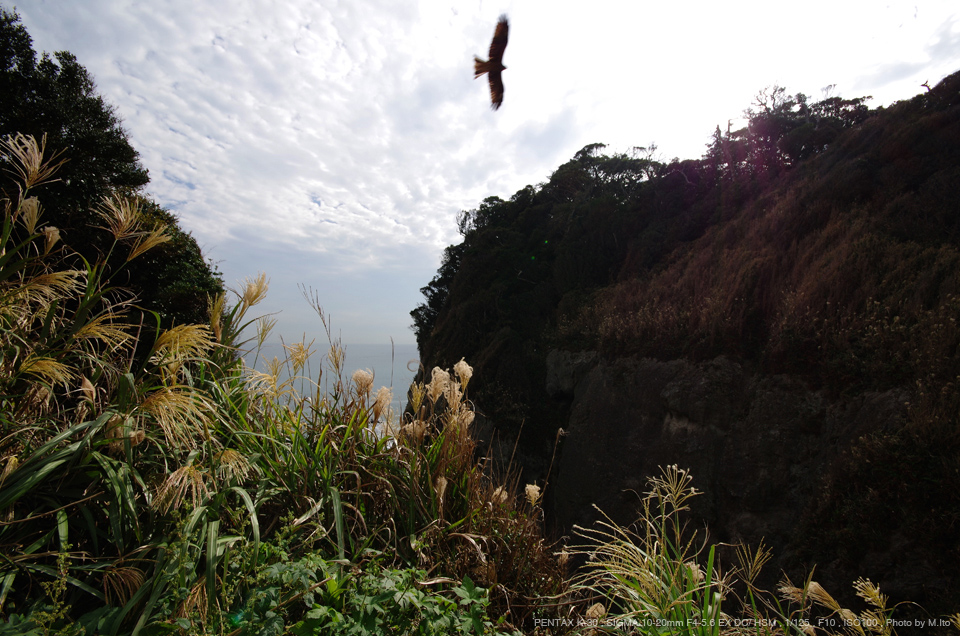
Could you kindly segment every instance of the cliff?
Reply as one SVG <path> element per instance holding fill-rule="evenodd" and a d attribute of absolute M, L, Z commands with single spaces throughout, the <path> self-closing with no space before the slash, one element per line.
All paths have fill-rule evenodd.
<path fill-rule="evenodd" d="M 652 148 L 608 157 L 599 143 L 586 147 L 541 185 L 526 187 L 507 201 L 491 198 L 459 217 L 463 243 L 448 248 L 437 276 L 423 289 L 426 301 L 413 312 L 422 359 L 427 368 L 467 358 L 477 370 L 472 395 L 483 415 L 477 423 L 502 462 L 513 456 L 527 481 L 545 482 L 550 521 L 559 536 L 595 519 L 594 503 L 621 523 L 629 521 L 646 478 L 668 463 L 690 468 L 702 496 L 693 511 L 694 524 L 706 524 L 714 541 L 765 542 L 775 550 L 776 566 L 798 579 L 816 563 L 819 580 L 841 590 L 860 576 L 870 577 L 896 600 L 918 600 L 932 612 L 957 610 L 947 604 L 960 596 L 960 551 L 955 540 L 960 522 L 960 393 L 955 386 L 960 374 L 960 73 L 927 92 L 887 108 L 867 110 L 863 99 L 830 98 L 814 103 L 776 88 L 762 94 L 742 131 L 716 131 L 702 159 L 661 162 Z"/>

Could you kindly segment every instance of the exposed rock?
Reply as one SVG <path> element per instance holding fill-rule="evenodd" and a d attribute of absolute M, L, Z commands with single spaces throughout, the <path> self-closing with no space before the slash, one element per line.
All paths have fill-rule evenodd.
<path fill-rule="evenodd" d="M 592 354 L 550 354 L 558 393 L 573 393 L 570 416 L 552 488 L 553 518 L 562 532 L 571 534 L 574 524 L 588 526 L 600 517 L 592 503 L 620 524 L 634 521 L 648 478 L 660 474 L 660 466 L 676 464 L 691 471 L 695 487 L 704 493 L 692 501 L 693 526 L 708 525 L 712 542 L 764 543 L 777 547 L 770 573 L 776 577 L 781 568 L 798 567 L 793 549 L 804 512 L 812 504 L 831 465 L 863 434 L 900 427 L 905 417 L 905 395 L 899 392 L 869 393 L 834 401 L 794 377 L 749 374 L 738 364 L 722 357 L 698 364 L 685 360 L 661 361 L 631 358 L 603 360 Z M 908 578 L 896 569 L 897 558 L 874 559 L 891 565 L 886 574 L 909 587 Z M 564 380 L 581 375 L 570 391 Z M 594 360 L 593 368 L 584 370 L 586 360 Z"/>
<path fill-rule="evenodd" d="M 577 384 L 589 370 L 595 366 L 598 356 L 596 352 L 572 352 L 556 350 L 551 350 L 546 356 L 546 392 L 552 397 L 571 397 Z"/>

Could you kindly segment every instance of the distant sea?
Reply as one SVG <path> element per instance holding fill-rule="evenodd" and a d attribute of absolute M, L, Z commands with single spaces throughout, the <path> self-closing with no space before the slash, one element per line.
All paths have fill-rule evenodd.
<path fill-rule="evenodd" d="M 407 390 L 418 370 L 419 354 L 416 345 L 410 344 L 348 344 L 343 346 L 345 352 L 344 381 L 349 382 L 354 372 L 359 369 L 366 369 L 374 374 L 374 393 L 382 386 L 392 387 L 393 391 L 393 408 L 397 414 L 401 413 L 406 404 Z M 306 368 L 301 375 L 309 377 L 315 382 L 319 371 L 322 370 L 321 387 L 326 388 L 332 381 L 328 355 L 329 346 L 326 340 L 318 338 L 313 348 L 314 353 L 309 360 L 309 372 Z M 267 362 L 275 356 L 283 360 L 286 353 L 281 343 L 267 343 L 262 348 L 255 368 L 260 371 L 265 371 Z M 253 366 L 254 358 L 252 353 L 244 356 L 248 365 Z M 280 380 L 287 378 L 285 372 Z"/>

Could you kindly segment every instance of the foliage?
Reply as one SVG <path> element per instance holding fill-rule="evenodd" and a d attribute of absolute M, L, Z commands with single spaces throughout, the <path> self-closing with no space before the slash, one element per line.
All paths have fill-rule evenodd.
<path fill-rule="evenodd" d="M 432 335 L 432 330 L 440 313 L 444 309 L 449 293 L 449 286 L 457 271 L 462 250 L 459 246 L 448 246 L 445 250 L 437 275 L 424 287 L 420 291 L 426 297 L 426 302 L 412 311 L 413 327 L 419 347 Z"/>
<path fill-rule="evenodd" d="M 699 495 L 688 472 L 675 466 L 661 468 L 662 476 L 649 479 L 650 488 L 642 502 L 639 521 L 627 529 L 608 519 L 592 529 L 578 528 L 578 534 L 589 542 L 578 548 L 579 554 L 589 559 L 583 572 L 575 578 L 570 593 L 579 593 L 594 602 L 581 618 L 581 633 L 712 636 L 752 634 L 758 636 L 810 636 L 816 633 L 889 636 L 896 633 L 895 625 L 915 626 L 918 632 L 929 625 L 944 627 L 952 622 L 960 629 L 960 617 L 906 619 L 870 579 L 859 578 L 852 584 L 863 609 L 858 613 L 844 607 L 813 579 L 813 570 L 799 588 L 784 576 L 775 595 L 758 587 L 756 581 L 772 554 L 762 543 L 755 549 L 741 545 L 735 547 L 736 565 L 724 571 L 717 557 L 719 546 L 696 541 L 696 533 L 688 533 L 681 517 L 691 498 Z"/>
<path fill-rule="evenodd" d="M 0 607 L 10 633 L 220 633 L 238 627 L 246 633 L 279 633 L 285 627 L 303 632 L 376 633 L 393 624 L 410 633 L 488 633 L 511 630 L 550 610 L 545 599 L 564 588 L 563 573 L 543 539 L 540 507 L 519 503 L 480 469 L 470 428 L 475 415 L 467 390 L 474 370 L 462 359 L 450 372 L 434 368 L 430 382 L 412 386 L 412 410 L 399 417 L 390 412 L 390 389 L 374 390 L 372 374 L 361 369 L 346 380 L 344 347 L 331 338 L 324 372 L 309 376 L 313 342 L 287 346 L 287 359 L 267 361 L 263 372 L 247 366 L 241 352 L 249 346 L 255 359 L 274 322 L 248 314 L 268 293 L 265 275 L 246 281 L 232 306 L 223 292 L 208 299 L 206 324 L 183 324 L 144 335 L 135 296 L 115 285 L 127 265 L 172 240 L 137 197 L 111 194 L 98 207 L 103 231 L 112 238 L 101 258 L 74 270 L 75 258 L 46 220 L 36 192 L 55 179 L 60 160 L 45 157 L 44 144 L 22 134 L 3 142 L 3 159 L 20 180 L 17 199 L 7 201 L 0 240 L 0 528 Z M 316 298 L 304 292 L 325 325 L 330 325 Z M 111 267 L 115 253 L 127 255 L 118 268 Z"/>
<path fill-rule="evenodd" d="M 444 579 L 429 580 L 424 570 L 383 568 L 374 563 L 355 573 L 334 562 L 326 562 L 313 555 L 296 562 L 277 564 L 265 568 L 259 578 L 259 587 L 252 592 L 244 608 L 234 614 L 231 623 L 240 627 L 239 634 L 370 634 L 494 634 L 494 626 L 485 613 L 489 602 L 485 590 L 475 587 L 469 577 L 445 594 L 431 591 L 429 587 L 448 582 Z M 295 602 L 302 604 L 301 618 L 288 627 L 282 620 L 283 607 Z"/>
<path fill-rule="evenodd" d="M 609 358 L 630 356 L 701 361 L 725 355 L 758 375 L 790 374 L 834 404 L 871 392 L 897 391 L 899 402 L 909 402 L 909 418 L 901 431 L 875 431 L 821 476 L 824 493 L 808 512 L 809 525 L 833 524 L 801 535 L 822 537 L 806 547 L 812 560 L 864 554 L 867 545 L 879 546 L 880 537 L 862 542 L 853 527 L 889 538 L 889 517 L 920 545 L 940 545 L 956 527 L 957 508 L 954 452 L 960 414 L 960 334 L 957 330 L 960 251 L 960 216 L 956 215 L 960 154 L 960 77 L 959 72 L 912 99 L 871 111 L 863 98 L 846 99 L 826 93 L 819 102 L 776 86 L 759 93 L 740 130 L 717 128 L 700 159 L 657 161 L 654 148 L 625 155 L 604 156 L 602 143 L 586 146 L 541 185 L 525 187 L 508 200 L 492 197 L 459 217 L 463 242 L 447 249 L 457 254 L 455 268 L 446 263 L 427 294 L 431 311 L 415 310 L 421 356 L 428 365 L 444 364 L 466 354 L 476 366 L 479 379 L 472 393 L 499 436 L 518 440 L 516 453 L 533 477 L 543 478 L 549 470 L 550 441 L 571 407 L 569 398 L 546 394 L 547 354 L 552 350 L 594 350 Z M 936 466 L 937 487 L 917 475 L 917 466 Z M 955 596 L 960 579 L 953 577 L 939 597 Z M 876 483 L 885 483 L 897 498 L 885 498 Z"/>
<path fill-rule="evenodd" d="M 109 239 L 97 229 L 101 222 L 96 211 L 102 200 L 117 191 L 138 199 L 144 223 L 152 228 L 164 225 L 171 241 L 146 256 L 124 266 L 125 284 L 138 292 L 142 306 L 159 314 L 163 328 L 205 320 L 205 297 L 223 290 L 218 271 L 204 260 L 194 239 L 180 228 L 175 217 L 139 192 L 149 179 L 114 109 L 98 93 L 89 72 L 67 51 L 37 57 L 30 37 L 16 13 L 0 8 L 0 137 L 18 134 L 46 137 L 49 147 L 69 151 L 71 157 L 58 170 L 58 179 L 47 184 L 44 197 L 47 223 L 57 228 L 81 257 L 92 262 L 111 249 Z M 2 174 L 0 188 L 8 198 L 16 199 L 18 182 Z M 128 255 L 116 252 L 109 263 L 117 269 Z M 73 267 L 83 267 L 79 260 L 74 260 Z"/>
<path fill-rule="evenodd" d="M 115 196 L 104 200 L 100 215 L 114 241 L 104 258 L 76 270 L 56 228 L 42 225 L 42 207 L 32 191 L 52 179 L 58 164 L 43 161 L 43 146 L 30 137 L 18 136 L 4 141 L 4 158 L 21 179 L 19 198 L 6 202 L 0 249 L 0 345 L 4 353 L 0 376 L 0 450 L 4 463 L 0 507 L 5 515 L 0 534 L 5 556 L 0 572 L 0 601 L 23 602 L 23 591 L 52 574 L 72 586 L 69 593 L 58 592 L 57 601 L 73 607 L 80 593 L 125 609 L 112 617 L 115 627 L 164 573 L 164 559 L 154 560 L 164 542 L 161 538 L 166 523 L 153 515 L 151 474 L 181 453 L 195 452 L 197 440 L 210 440 L 211 402 L 192 385 L 188 365 L 213 344 L 206 327 L 182 327 L 160 334 L 145 363 L 135 364 L 136 328 L 126 320 L 133 300 L 110 282 L 123 271 L 106 265 L 114 249 L 129 249 L 126 263 L 170 239 L 162 227 L 144 228 L 135 200 Z"/>
<path fill-rule="evenodd" d="M 0 13 L 0 37 L 2 41 L 0 63 L 0 134 L 4 136 L 19 133 L 38 136 L 47 133 L 52 147 L 70 149 L 71 161 L 60 170 L 60 183 L 51 185 L 47 199 L 59 228 L 79 229 L 79 224 L 62 222 L 71 215 L 83 214 L 91 204 L 115 189 L 135 189 L 147 184 L 148 174 L 140 164 L 138 153 L 130 144 L 115 111 L 97 94 L 92 78 L 71 53 L 59 52 L 52 57 L 45 54 L 38 59 L 29 36 L 16 13 L 3 9 Z M 13 184 L 5 180 L 4 190 Z"/>
<path fill-rule="evenodd" d="M 699 562 L 700 552 L 693 549 L 695 537 L 686 537 L 679 515 L 688 508 L 685 501 L 699 493 L 692 488 L 689 474 L 672 465 L 663 471 L 663 477 L 651 479 L 651 490 L 643 501 L 639 534 L 635 534 L 608 520 L 595 528 L 580 529 L 581 536 L 596 544 L 579 548 L 590 556 L 590 564 L 574 586 L 599 595 L 604 601 L 591 607 L 593 618 L 606 617 L 603 623 L 620 632 L 619 626 L 638 627 L 641 633 L 661 633 L 718 634 L 724 599 L 730 582 L 719 574 L 713 546 L 708 552 L 703 568 Z"/>
<path fill-rule="evenodd" d="M 572 340 L 656 355 L 731 352 L 772 368 L 823 374 L 842 387 L 878 388 L 916 381 L 911 429 L 864 444 L 863 457 L 881 464 L 835 476 L 853 495 L 826 492 L 821 511 L 845 516 L 863 499 L 856 528 L 870 528 L 875 514 L 914 514 L 922 497 L 906 483 L 893 508 L 859 487 L 869 480 L 889 484 L 902 468 L 955 450 L 956 391 L 955 250 L 951 233 L 932 230 L 950 217 L 936 207 L 951 200 L 952 169 L 903 152 L 924 145 L 955 158 L 931 139 L 956 135 L 950 92 L 938 87 L 929 97 L 868 118 L 856 101 L 835 103 L 843 132 L 805 159 L 806 145 L 772 143 L 785 118 L 795 123 L 817 111 L 781 95 L 755 116 L 758 145 L 741 182 L 701 161 L 660 163 L 647 151 L 607 158 L 588 145 L 540 188 L 524 188 L 508 201 L 492 198 L 463 217 L 464 244 L 449 249 L 422 312 L 414 315 L 427 357 L 455 360 L 458 350 L 476 354 L 477 376 L 490 372 L 485 388 L 462 357 L 449 372 L 436 365 L 410 388 L 408 411 L 391 415 L 389 389 L 375 391 L 368 371 L 346 375 L 345 356 L 316 297 L 305 293 L 327 329 L 329 346 L 323 368 L 312 374 L 313 341 L 286 345 L 287 356 L 250 367 L 274 322 L 249 315 L 268 292 L 265 275 L 245 282 L 232 301 L 215 285 L 205 287 L 201 257 L 168 226 L 174 219 L 128 187 L 98 191 L 91 254 L 74 253 L 50 219 L 71 213 L 57 195 L 65 165 L 32 136 L 10 135 L 1 151 L 10 174 L 0 244 L 0 611 L 4 633 L 197 634 L 346 633 L 469 633 L 562 631 L 582 617 L 592 629 L 623 630 L 668 619 L 698 633 L 719 633 L 734 601 L 757 633 L 800 633 L 815 615 L 844 619 L 843 627 L 873 625 L 893 611 L 875 586 L 862 579 L 854 588 L 869 606 L 856 616 L 809 579 L 800 589 L 785 581 L 777 601 L 752 583 L 766 553 L 743 551 L 740 568 L 723 573 L 714 549 L 699 550 L 677 517 L 692 492 L 687 474 L 674 468 L 653 485 L 638 533 L 612 524 L 584 531 L 594 563 L 569 591 L 565 560 L 544 537 L 541 488 L 529 483 L 521 500 L 516 475 L 499 481 L 478 456 L 473 430 L 478 394 L 492 410 L 535 421 L 528 429 L 540 436 L 553 416 L 545 403 L 526 399 L 543 384 L 542 345 Z M 38 64 L 14 15 L 3 13 L 7 52 L 27 77 L 36 68 L 92 97 L 92 82 L 70 58 Z M 154 309 L 126 288 L 137 266 L 173 247 L 190 255 L 192 266 L 151 292 Z M 157 315 L 199 290 L 212 292 L 188 307 L 203 323 L 168 324 Z M 938 496 L 950 497 L 955 466 L 946 462 L 933 474 L 945 481 Z M 929 535 L 946 546 L 952 519 L 947 515 Z M 886 206 L 878 212 L 862 179 L 877 183 Z M 870 139 L 896 137 L 895 148 L 874 148 Z M 777 254 L 797 256 L 805 268 L 790 269 Z M 811 358 L 798 355 L 813 343 L 828 354 Z M 805 170 L 825 172 L 824 180 L 809 184 Z M 148 268 L 160 271 L 172 261 L 161 255 Z M 519 386 L 517 399 L 499 390 Z"/>

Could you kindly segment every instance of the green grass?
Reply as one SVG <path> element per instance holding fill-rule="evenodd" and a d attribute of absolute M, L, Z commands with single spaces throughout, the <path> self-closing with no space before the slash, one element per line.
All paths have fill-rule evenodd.
<path fill-rule="evenodd" d="M 127 253 L 127 263 L 167 239 L 161 228 L 144 229 L 137 200 L 114 195 L 100 204 L 104 228 L 115 239 L 108 255 L 80 271 L 65 268 L 67 252 L 55 229 L 44 225 L 36 190 L 55 176 L 56 164 L 44 161 L 42 145 L 25 136 L 6 142 L 3 155 L 24 183 L 17 201 L 7 201 L 0 244 L 0 348 L 0 607 L 10 633 L 196 634 L 311 633 L 392 633 L 384 625 L 406 625 L 401 633 L 508 633 L 536 612 L 550 612 L 541 600 L 562 591 L 565 579 L 543 540 L 540 507 L 521 504 L 482 472 L 469 429 L 475 413 L 466 391 L 473 370 L 462 360 L 451 373 L 436 368 L 428 385 L 414 386 L 414 410 L 399 417 L 389 412 L 389 389 L 374 390 L 368 373 L 358 371 L 347 379 L 343 349 L 327 330 L 329 348 L 315 378 L 310 376 L 312 343 L 288 346 L 286 360 L 266 361 L 262 371 L 246 367 L 241 352 L 261 346 L 274 323 L 250 316 L 269 288 L 265 275 L 245 282 L 231 305 L 225 295 L 209 299 L 210 324 L 176 326 L 163 332 L 151 324 L 132 324 L 136 299 L 111 284 L 121 274 L 106 267 L 112 253 Z M 316 298 L 308 297 L 325 327 L 329 324 Z"/>

